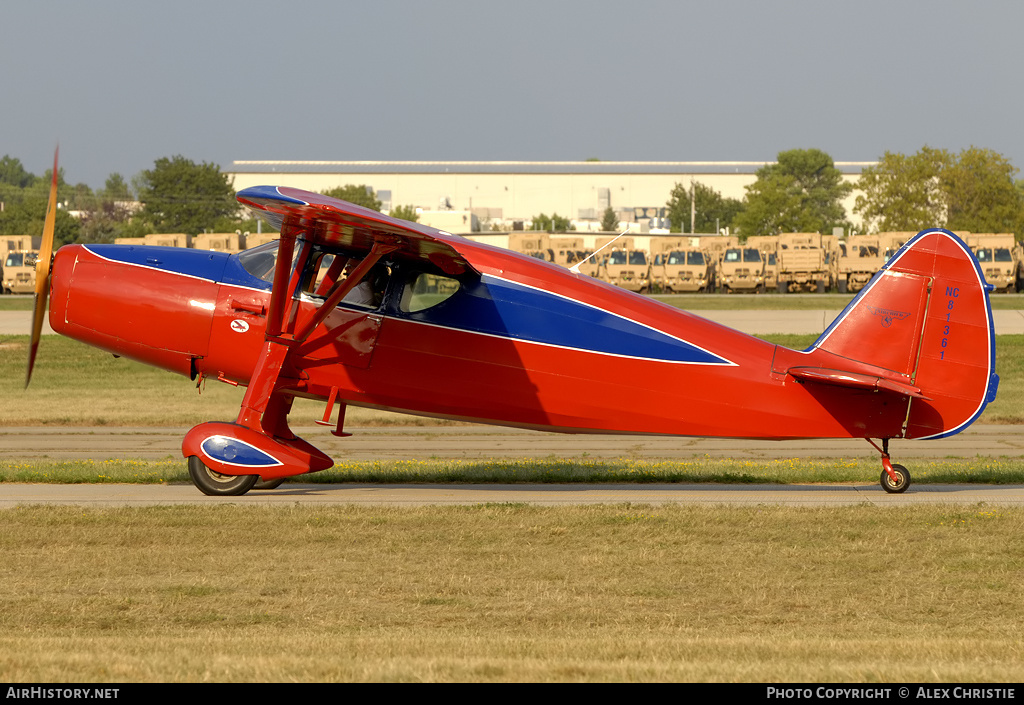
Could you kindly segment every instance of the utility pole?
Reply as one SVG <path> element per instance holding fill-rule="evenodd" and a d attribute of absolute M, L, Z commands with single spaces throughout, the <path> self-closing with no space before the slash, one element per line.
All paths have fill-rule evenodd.
<path fill-rule="evenodd" d="M 692 235 L 695 231 L 695 183 L 693 178 L 691 176 L 691 228 L 690 232 Z"/>

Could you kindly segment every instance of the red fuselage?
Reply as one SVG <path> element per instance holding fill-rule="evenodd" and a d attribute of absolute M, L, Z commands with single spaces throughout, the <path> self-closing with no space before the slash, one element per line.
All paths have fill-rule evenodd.
<path fill-rule="evenodd" d="M 327 399 L 335 389 L 339 400 L 352 404 L 419 414 L 557 431 L 631 433 L 764 438 L 835 437 L 888 438 L 932 433 L 930 428 L 904 433 L 910 402 L 904 395 L 799 382 L 786 373 L 792 366 L 832 367 L 897 378 L 900 374 L 814 349 L 801 353 L 773 345 L 668 306 L 542 262 L 477 245 L 473 262 L 478 271 L 460 277 L 457 291 L 439 304 L 419 311 L 402 310 L 403 288 L 409 280 L 398 263 L 380 310 L 370 311 L 342 303 L 289 358 L 281 376 L 286 390 L 300 396 Z M 108 246 L 66 246 L 57 253 L 53 269 L 50 321 L 53 330 L 109 351 L 182 374 L 248 384 L 264 341 L 271 288 L 239 267 L 237 257 L 187 250 Z M 291 302 L 298 325 L 312 317 L 322 301 L 307 295 Z"/>

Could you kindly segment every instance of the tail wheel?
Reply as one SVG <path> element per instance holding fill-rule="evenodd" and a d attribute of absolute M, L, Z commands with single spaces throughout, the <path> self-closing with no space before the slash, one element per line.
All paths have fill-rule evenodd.
<path fill-rule="evenodd" d="M 892 464 L 891 467 L 896 477 L 895 482 L 887 471 L 883 469 L 880 479 L 880 483 L 883 489 L 888 493 L 896 494 L 904 492 L 911 485 L 911 477 L 909 472 L 905 466 L 898 464 Z"/>
<path fill-rule="evenodd" d="M 197 488 L 206 495 L 213 496 L 237 496 L 245 494 L 260 480 L 259 475 L 226 475 L 215 472 L 209 468 L 196 456 L 190 456 L 188 460 L 188 468 L 190 477 Z"/>

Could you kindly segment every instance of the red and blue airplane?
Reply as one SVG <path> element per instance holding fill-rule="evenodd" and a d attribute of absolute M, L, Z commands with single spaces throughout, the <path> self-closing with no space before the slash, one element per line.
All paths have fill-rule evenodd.
<path fill-rule="evenodd" d="M 552 264 L 295 188 L 263 186 L 240 191 L 236 198 L 281 232 L 278 241 L 237 254 L 142 246 L 76 245 L 62 247 L 51 260 L 49 322 L 53 330 L 115 354 L 167 369 L 195 380 L 206 378 L 247 386 L 236 420 L 202 423 L 189 431 L 182 444 L 192 481 L 206 495 L 234 495 L 278 485 L 284 478 L 329 468 L 333 460 L 291 432 L 287 416 L 296 396 L 326 401 L 323 422 L 343 437 L 346 405 L 549 431 L 773 439 L 864 438 L 882 454 L 881 486 L 888 492 L 903 492 L 912 481 L 907 468 L 889 461 L 889 440 L 939 438 L 957 433 L 977 419 L 996 392 L 994 333 L 987 285 L 974 255 L 954 233 L 938 229 L 923 231 L 901 248 L 808 350 L 790 350 Z M 35 319 L 41 327 L 50 254 L 42 252 Z M 28 375 L 39 338 L 34 328 Z M 356 300 L 360 287 L 371 293 Z"/>

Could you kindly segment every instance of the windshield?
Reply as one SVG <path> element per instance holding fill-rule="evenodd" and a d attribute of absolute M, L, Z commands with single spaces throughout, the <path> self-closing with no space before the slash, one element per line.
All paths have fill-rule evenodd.
<path fill-rule="evenodd" d="M 744 262 L 753 263 L 757 263 L 761 261 L 760 253 L 757 249 L 751 248 L 745 248 L 743 251 L 743 258 Z"/>
<path fill-rule="evenodd" d="M 239 262 L 248 273 L 259 279 L 272 283 L 273 281 L 279 243 L 278 241 L 274 241 L 242 252 L 238 256 Z"/>
<path fill-rule="evenodd" d="M 705 261 L 704 256 L 702 252 L 691 251 L 687 253 L 687 263 L 691 265 L 704 265 Z"/>

